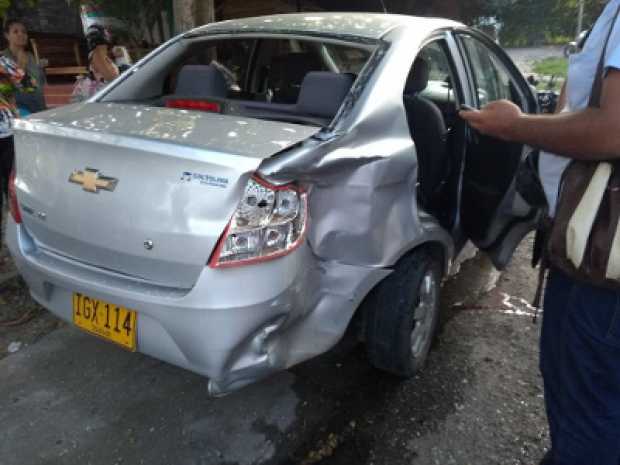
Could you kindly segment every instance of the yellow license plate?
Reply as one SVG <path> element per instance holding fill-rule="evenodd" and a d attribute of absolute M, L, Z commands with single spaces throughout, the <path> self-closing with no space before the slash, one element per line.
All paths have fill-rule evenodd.
<path fill-rule="evenodd" d="M 73 293 L 73 320 L 76 326 L 88 332 L 120 345 L 125 348 L 134 351 L 136 350 L 137 315 L 135 311 L 78 293 Z"/>

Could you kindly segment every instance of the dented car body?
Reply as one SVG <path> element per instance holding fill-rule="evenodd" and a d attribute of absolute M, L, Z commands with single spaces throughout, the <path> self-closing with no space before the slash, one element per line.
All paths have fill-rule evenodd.
<path fill-rule="evenodd" d="M 505 266 L 518 243 L 535 226 L 540 211 L 518 192 L 518 174 L 531 155 L 529 148 L 484 137 L 469 130 L 456 114 L 461 105 L 479 106 L 496 98 L 510 98 L 530 113 L 536 110 L 535 99 L 515 67 L 491 40 L 452 21 L 387 15 L 325 14 L 273 16 L 215 23 L 189 32 L 160 47 L 88 102 L 45 112 L 17 122 L 15 132 L 17 157 L 7 237 L 9 248 L 35 299 L 58 316 L 104 338 L 208 377 L 211 394 L 223 394 L 322 353 L 338 342 L 352 323 L 368 347 L 372 364 L 409 377 L 425 360 L 437 321 L 439 287 L 454 258 L 468 240 L 490 255 L 497 267 Z"/>

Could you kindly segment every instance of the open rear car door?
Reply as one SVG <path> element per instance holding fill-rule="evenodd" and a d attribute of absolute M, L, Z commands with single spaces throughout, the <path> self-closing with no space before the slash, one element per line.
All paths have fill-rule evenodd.
<path fill-rule="evenodd" d="M 470 128 L 463 175 L 460 216 L 463 232 L 477 247 L 487 253 L 497 268 L 502 269 L 507 265 L 514 251 L 524 237 L 538 226 L 545 204 L 545 198 L 537 174 L 538 151 L 522 144 L 508 142 L 479 134 Z M 537 111 L 536 99 L 522 75 L 501 49 L 484 35 L 472 33 L 457 33 L 457 40 L 469 75 L 470 95 L 473 103 L 479 108 L 494 100 L 507 99 L 518 105 L 525 112 L 533 113 Z"/>

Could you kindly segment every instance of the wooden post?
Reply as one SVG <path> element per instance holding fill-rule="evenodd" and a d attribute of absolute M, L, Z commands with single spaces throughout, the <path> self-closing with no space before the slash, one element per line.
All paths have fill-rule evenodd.
<path fill-rule="evenodd" d="M 174 0 L 173 4 L 174 24 L 176 34 L 189 30 L 195 26 L 194 13 L 194 7 L 193 9 L 194 0 Z"/>
<path fill-rule="evenodd" d="M 216 21 L 214 0 L 198 0 L 197 7 L 197 25 L 202 25 L 214 22 Z"/>
<path fill-rule="evenodd" d="M 215 21 L 215 11 L 214 0 L 174 0 L 173 5 L 175 32 L 180 33 L 199 26 Z"/>

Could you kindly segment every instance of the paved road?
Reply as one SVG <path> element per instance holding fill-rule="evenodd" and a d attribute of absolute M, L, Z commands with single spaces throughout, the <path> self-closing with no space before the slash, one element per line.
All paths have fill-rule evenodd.
<path fill-rule="evenodd" d="M 442 330 L 427 367 L 416 379 L 404 382 L 374 371 L 366 362 L 363 349 L 344 343 L 331 353 L 222 399 L 208 399 L 205 379 L 141 355 L 131 354 L 65 326 L 22 350 L 0 360 L 0 465 L 75 465 L 146 464 L 152 465 L 279 464 L 367 465 L 532 464 L 542 455 L 547 439 L 536 359 L 538 327 L 532 324 L 528 308 L 518 297 L 530 297 L 535 276 L 526 266 L 527 256 L 523 250 L 497 287 L 480 298 L 478 290 L 493 287 L 495 281 L 485 261 L 476 259 L 465 264 L 462 272 L 446 285 Z"/>
<path fill-rule="evenodd" d="M 563 46 L 544 46 L 540 47 L 516 48 L 505 49 L 515 63 L 521 70 L 524 74 L 528 74 L 532 72 L 532 64 L 535 62 L 546 58 L 559 57 L 563 56 Z"/>

